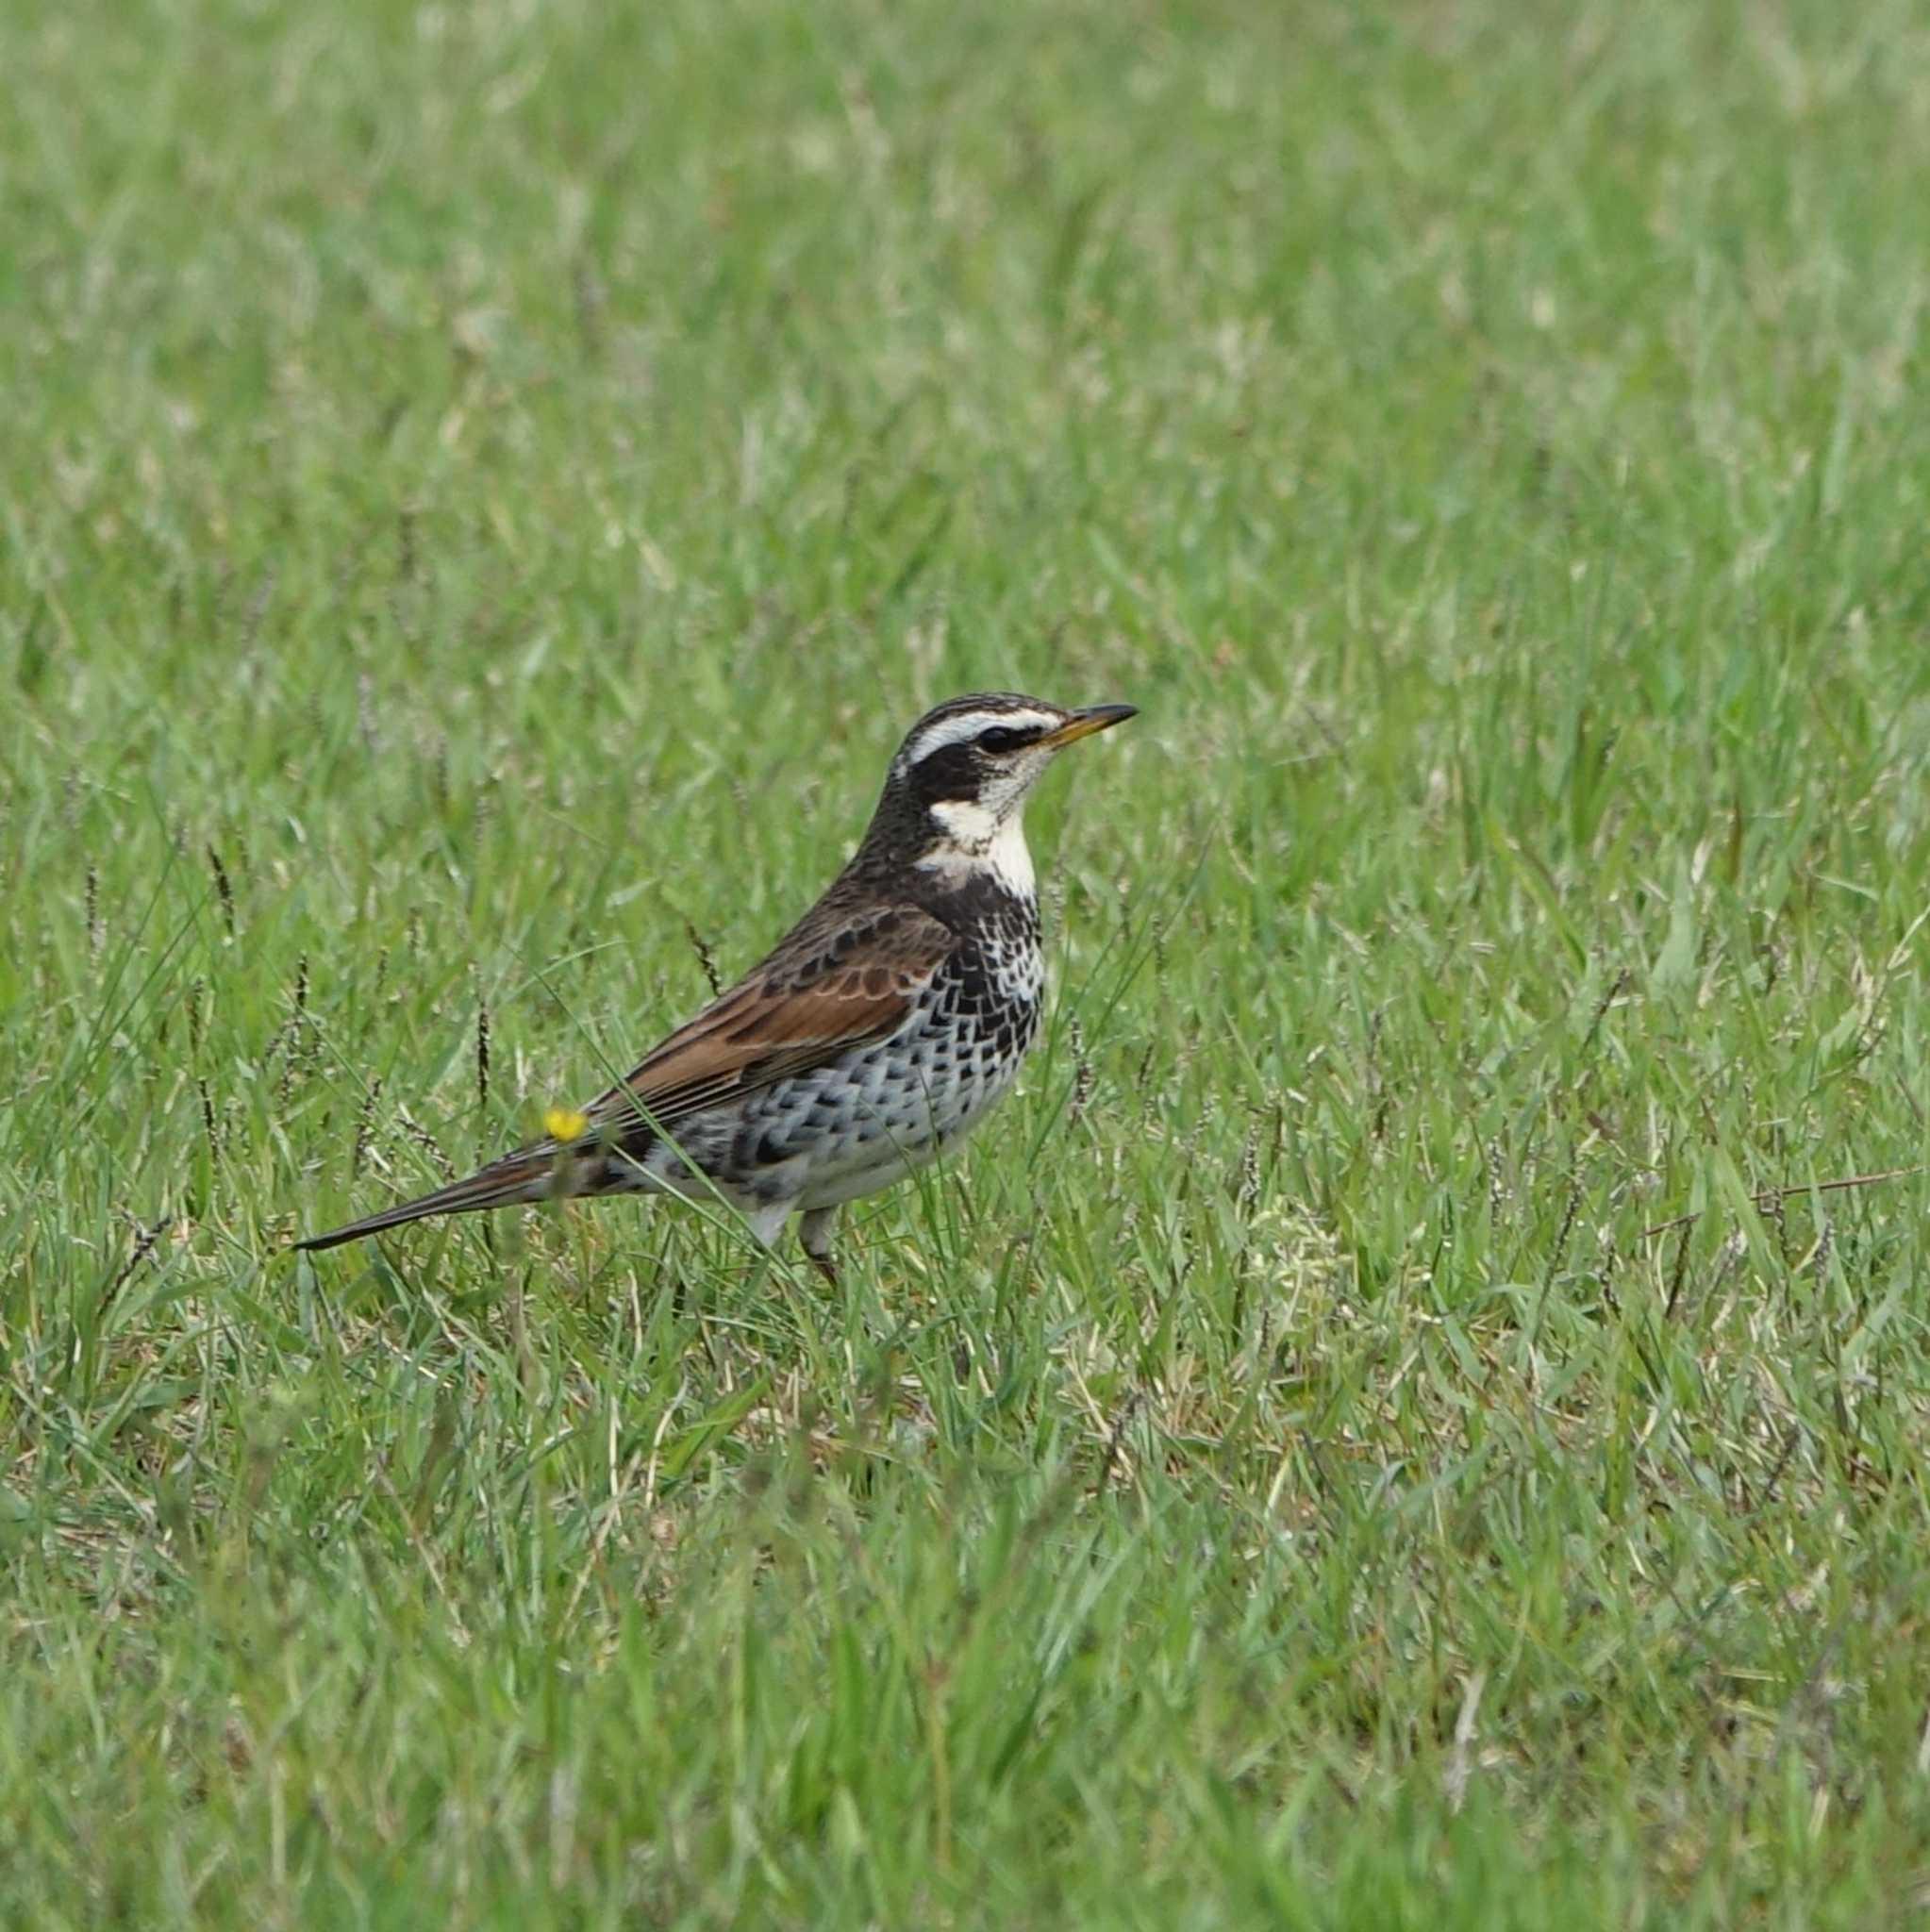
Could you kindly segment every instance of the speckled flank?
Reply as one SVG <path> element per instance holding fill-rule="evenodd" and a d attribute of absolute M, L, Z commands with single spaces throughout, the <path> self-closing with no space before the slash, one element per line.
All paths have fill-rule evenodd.
<path fill-rule="evenodd" d="M 659 1142 L 629 1174 L 632 1189 L 697 1191 L 686 1160 L 693 1163 L 747 1209 L 784 1201 L 809 1211 L 876 1191 L 935 1158 L 968 1131 L 1008 1089 L 1039 1031 L 1044 975 L 1036 905 L 1002 892 L 986 892 L 971 922 L 975 937 L 953 953 L 894 1035 L 791 1079 L 779 1081 L 741 1103 L 692 1117 L 676 1134 L 684 1160 Z"/>

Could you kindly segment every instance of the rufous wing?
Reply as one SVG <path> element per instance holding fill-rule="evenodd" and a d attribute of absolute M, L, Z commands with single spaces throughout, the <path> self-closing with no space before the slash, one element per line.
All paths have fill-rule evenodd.
<path fill-rule="evenodd" d="M 914 907 L 875 909 L 850 924 L 814 936 L 811 947 L 788 945 L 662 1042 L 623 1082 L 607 1091 L 586 1109 L 592 1130 L 625 1138 L 661 1126 L 673 1135 L 679 1121 L 829 1062 L 847 1051 L 889 1039 L 957 941 L 949 927 Z"/>

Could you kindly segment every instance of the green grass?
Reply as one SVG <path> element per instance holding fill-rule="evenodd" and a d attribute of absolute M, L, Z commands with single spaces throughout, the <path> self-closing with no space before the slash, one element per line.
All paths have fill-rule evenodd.
<path fill-rule="evenodd" d="M 23 0 L 0 30 L 0 1923 L 25 1925 L 1877 1927 L 1930 1898 L 1930 415 L 1925 415 L 1930 17 L 1908 0 L 1005 7 Z M 835 1297 L 792 1268 L 758 1285 L 732 1231 L 665 1205 L 463 1224 L 301 1261 L 284 1241 L 463 1168 L 588 1092 L 770 941 L 842 858 L 900 731 L 928 701 L 987 683 L 1142 706 L 1140 721 L 1068 758 L 1032 815 L 1055 926 L 1056 1008 L 1022 1097 L 945 1173 L 862 1209 Z"/>

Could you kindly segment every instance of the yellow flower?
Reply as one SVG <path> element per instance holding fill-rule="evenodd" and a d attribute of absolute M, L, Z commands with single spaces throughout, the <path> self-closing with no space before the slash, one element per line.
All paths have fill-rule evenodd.
<path fill-rule="evenodd" d="M 589 1130 L 590 1122 L 583 1112 L 572 1108 L 551 1108 L 544 1115 L 544 1127 L 547 1134 L 559 1142 L 570 1143 L 581 1139 Z"/>

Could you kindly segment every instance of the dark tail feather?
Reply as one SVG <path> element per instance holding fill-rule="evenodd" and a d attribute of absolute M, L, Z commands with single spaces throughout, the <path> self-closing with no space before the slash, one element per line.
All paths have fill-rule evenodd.
<path fill-rule="evenodd" d="M 543 1198 L 555 1166 L 555 1151 L 512 1155 L 436 1191 L 294 1243 L 297 1250 L 320 1251 L 424 1218 L 476 1211 Z"/>

